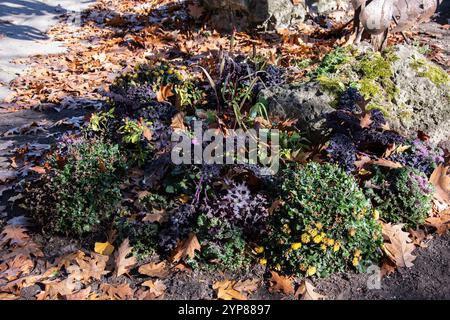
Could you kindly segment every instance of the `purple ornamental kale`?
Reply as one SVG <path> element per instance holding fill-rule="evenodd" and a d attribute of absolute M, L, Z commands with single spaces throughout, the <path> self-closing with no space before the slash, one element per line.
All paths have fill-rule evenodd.
<path fill-rule="evenodd" d="M 260 194 L 253 195 L 245 184 L 238 184 L 234 182 L 229 182 L 230 188 L 218 196 L 211 199 L 207 199 L 202 207 L 202 211 L 208 216 L 212 218 L 215 217 L 225 219 L 233 225 L 243 229 L 244 234 L 251 236 L 257 236 L 265 232 L 265 222 L 269 215 L 267 198 Z"/>
<path fill-rule="evenodd" d="M 358 91 L 356 88 L 349 87 L 341 96 L 339 100 L 339 103 L 337 109 L 342 110 L 343 110 L 356 114 L 360 114 L 362 111 L 360 107 L 359 108 L 359 104 L 363 102 L 364 100 L 362 96 Z"/>
<path fill-rule="evenodd" d="M 346 172 L 350 172 L 354 170 L 355 166 L 354 164 L 356 160 L 356 154 L 357 150 L 352 140 L 347 136 L 343 134 L 335 134 L 331 139 L 328 147 L 327 152 L 330 158 L 330 162 L 336 163 L 346 170 Z"/>

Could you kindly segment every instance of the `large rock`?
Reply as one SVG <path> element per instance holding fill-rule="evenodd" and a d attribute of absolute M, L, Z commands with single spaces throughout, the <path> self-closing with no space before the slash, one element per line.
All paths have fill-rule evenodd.
<path fill-rule="evenodd" d="M 268 104 L 268 110 L 270 114 L 282 117 L 298 119 L 297 126 L 303 130 L 307 134 L 307 138 L 313 142 L 320 142 L 323 130 L 324 118 L 325 114 L 333 111 L 331 104 L 335 98 L 325 90 L 321 89 L 319 84 L 314 82 L 304 83 L 306 84 L 294 85 L 288 85 L 281 87 L 276 87 L 265 89 L 260 93 L 261 97 L 267 100 Z"/>
<path fill-rule="evenodd" d="M 378 94 L 370 98 L 370 106 L 379 108 L 383 111 L 391 128 L 409 138 L 416 138 L 419 130 L 429 135 L 432 143 L 436 144 L 450 139 L 450 79 L 445 71 L 429 61 L 413 47 L 402 45 L 395 46 L 391 53 L 388 79 L 384 78 L 370 82 L 373 78 L 364 78 L 362 68 L 376 69 L 380 60 L 389 59 L 373 52 L 369 46 L 362 44 L 359 48 L 359 54 L 353 56 L 349 53 L 347 61 L 337 67 L 333 73 L 326 75 L 326 79 L 331 80 L 343 87 L 353 84 L 366 84 L 368 80 L 372 88 L 378 90 Z M 271 88 L 262 91 L 261 96 L 267 99 L 269 113 L 299 118 L 298 126 L 308 133 L 309 138 L 316 141 L 320 138 L 325 114 L 333 110 L 333 101 L 337 101 L 338 95 L 334 92 L 324 88 L 324 82 L 319 83 L 314 80 L 300 85 Z M 395 92 L 390 97 L 388 86 Z M 361 68 L 361 60 L 366 64 Z M 379 67 L 386 68 L 386 64 Z"/>
<path fill-rule="evenodd" d="M 306 13 L 305 7 L 302 3 L 294 5 L 292 0 L 202 0 L 203 5 L 211 14 L 211 19 L 214 26 L 221 31 L 231 31 L 234 27 L 238 30 L 246 30 L 250 28 L 260 27 L 269 28 L 285 28 L 296 22 L 301 22 L 304 20 Z"/>
<path fill-rule="evenodd" d="M 428 134 L 434 143 L 438 143 L 441 141 L 450 140 L 450 84 L 448 76 L 446 81 L 441 81 L 445 75 L 444 71 L 439 67 L 430 62 L 414 48 L 409 46 L 399 45 L 395 51 L 399 59 L 392 64 L 394 75 L 393 80 L 399 90 L 395 98 L 395 103 L 392 104 L 389 111 L 391 115 L 389 119 L 392 127 L 404 135 L 412 137 L 416 136 L 418 129 Z"/>

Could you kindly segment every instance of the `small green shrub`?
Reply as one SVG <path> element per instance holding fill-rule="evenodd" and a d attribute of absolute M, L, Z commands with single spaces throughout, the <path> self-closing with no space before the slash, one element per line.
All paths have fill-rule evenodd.
<path fill-rule="evenodd" d="M 385 173 L 379 167 L 375 167 L 375 173 L 370 184 L 371 188 L 366 188 L 366 194 L 371 197 L 374 205 L 379 210 L 381 218 L 387 222 L 400 223 L 404 223 L 412 227 L 422 224 L 430 211 L 433 192 L 433 187 L 428 181 L 426 175 L 414 169 L 407 167 L 396 169 L 392 169 Z"/>
<path fill-rule="evenodd" d="M 70 234 L 80 236 L 97 231 L 114 214 L 121 199 L 121 193 L 119 187 L 126 165 L 118 146 L 99 140 L 81 140 L 66 146 L 61 144 L 60 149 L 50 156 L 49 161 L 52 168 L 50 172 L 41 176 L 37 182 L 33 181 L 26 186 L 25 206 L 36 220 L 49 232 L 56 233 Z"/>
<path fill-rule="evenodd" d="M 246 251 L 247 246 L 242 231 L 238 228 L 233 227 L 226 219 L 212 217 L 202 214 L 197 219 L 197 225 L 196 232 L 199 238 L 202 248 L 200 255 L 201 260 L 207 261 L 217 268 L 215 269 L 235 271 L 249 268 L 250 258 Z"/>
<path fill-rule="evenodd" d="M 286 273 L 326 276 L 333 272 L 342 271 L 347 265 L 351 264 L 359 270 L 363 270 L 372 261 L 376 260 L 379 256 L 382 239 L 380 226 L 373 216 L 370 204 L 354 178 L 335 165 L 310 163 L 303 167 L 297 167 L 293 169 L 287 169 L 284 173 L 284 180 L 281 185 L 280 196 L 283 204 L 279 211 L 273 215 L 270 228 L 268 240 L 264 249 L 260 249 L 262 262 Z"/>

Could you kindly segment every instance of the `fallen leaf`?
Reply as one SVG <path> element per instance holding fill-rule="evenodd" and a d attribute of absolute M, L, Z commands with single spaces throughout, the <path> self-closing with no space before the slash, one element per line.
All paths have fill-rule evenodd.
<path fill-rule="evenodd" d="M 284 276 L 280 276 L 277 272 L 273 271 L 271 271 L 271 277 L 270 279 L 271 285 L 269 289 L 270 291 L 281 292 L 287 294 L 294 294 L 295 292 L 293 283 L 292 278 Z"/>
<path fill-rule="evenodd" d="M 20 298 L 21 297 L 12 294 L 4 293 L 0 293 L 0 300 L 16 300 Z"/>
<path fill-rule="evenodd" d="M 95 244 L 94 251 L 99 254 L 104 255 L 111 255 L 115 249 L 113 245 L 112 245 L 108 242 L 103 243 L 97 242 Z"/>
<path fill-rule="evenodd" d="M 136 258 L 132 255 L 132 247 L 129 246 L 129 240 L 127 237 L 122 243 L 115 255 L 115 262 L 116 276 L 119 276 L 128 272 L 130 268 L 134 266 L 137 262 Z M 127 258 L 130 254 L 132 256 L 128 258 Z"/>
<path fill-rule="evenodd" d="M 315 291 L 316 288 L 307 280 L 303 280 L 301 284 L 297 290 L 294 295 L 297 299 L 300 298 L 300 300 L 322 300 L 326 298 L 326 296 L 320 294 Z"/>
<path fill-rule="evenodd" d="M 142 283 L 142 286 L 147 287 L 150 289 L 146 291 L 145 290 L 145 295 L 143 299 L 148 300 L 160 299 L 163 298 L 165 293 L 166 287 L 162 281 L 161 280 L 157 280 L 153 281 L 154 280 L 149 280 Z"/>
<path fill-rule="evenodd" d="M 163 86 L 160 87 L 158 92 L 157 93 L 157 101 L 160 102 L 166 102 L 169 97 L 174 96 L 174 94 L 172 90 L 173 86 L 174 85 L 171 84 Z"/>
<path fill-rule="evenodd" d="M 450 213 L 442 213 L 438 215 L 440 216 L 434 217 L 430 217 L 425 220 L 426 224 L 435 228 L 436 228 L 436 232 L 440 235 L 443 235 L 447 233 L 447 232 L 450 228 Z"/>
<path fill-rule="evenodd" d="M 11 245 L 14 245 L 23 246 L 28 243 L 28 242 L 30 238 L 28 234 L 26 229 L 20 226 L 8 225 L 3 229 L 3 230 L 0 235 L 0 247 L 8 243 Z"/>
<path fill-rule="evenodd" d="M 106 298 L 110 300 L 127 300 L 132 299 L 134 294 L 134 291 L 127 282 L 119 285 L 114 285 L 106 283 L 102 283 L 100 286 L 100 290 L 104 292 L 106 294 Z"/>
<path fill-rule="evenodd" d="M 158 263 L 153 262 L 140 266 L 138 270 L 139 273 L 142 274 L 152 277 L 164 278 L 165 277 L 170 273 L 167 267 L 166 262 L 163 261 Z"/>
<path fill-rule="evenodd" d="M 408 268 L 413 266 L 413 261 L 417 258 L 412 254 L 415 249 L 415 245 L 411 242 L 413 241 L 409 238 L 409 233 L 402 231 L 404 224 L 399 224 L 393 225 L 390 223 L 382 225 L 382 229 L 383 235 L 389 242 L 384 244 L 384 250 L 388 257 L 399 267 L 408 267 Z"/>
<path fill-rule="evenodd" d="M 175 263 L 180 261 L 181 260 L 187 258 L 185 257 L 194 258 L 195 256 L 195 251 L 200 251 L 201 247 L 195 234 L 191 233 L 188 237 L 188 238 L 183 241 L 180 242 L 175 249 L 171 259 L 171 261 Z"/>
<path fill-rule="evenodd" d="M 429 179 L 430 183 L 434 185 L 435 189 L 434 197 L 450 206 L 450 175 L 446 175 L 449 167 L 444 167 L 443 165 L 439 165 L 432 173 Z"/>
<path fill-rule="evenodd" d="M 234 281 L 229 280 L 225 280 L 223 281 L 219 281 L 214 283 L 213 285 L 213 289 L 217 291 L 217 295 L 218 299 L 227 300 L 247 300 L 247 297 L 243 294 L 234 288 L 233 287 L 236 282 Z"/>

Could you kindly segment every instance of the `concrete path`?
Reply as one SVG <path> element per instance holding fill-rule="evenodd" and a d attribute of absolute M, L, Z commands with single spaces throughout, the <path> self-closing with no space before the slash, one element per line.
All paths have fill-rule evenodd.
<path fill-rule="evenodd" d="M 42 55 L 60 53 L 65 51 L 63 43 L 51 40 L 46 34 L 47 30 L 58 22 L 59 17 L 63 14 L 68 13 L 76 19 L 77 14 L 89 6 L 95 0 L 0 0 L 0 102 L 10 93 L 8 83 L 27 68 L 27 65 L 13 64 L 14 60 L 40 54 Z"/>

